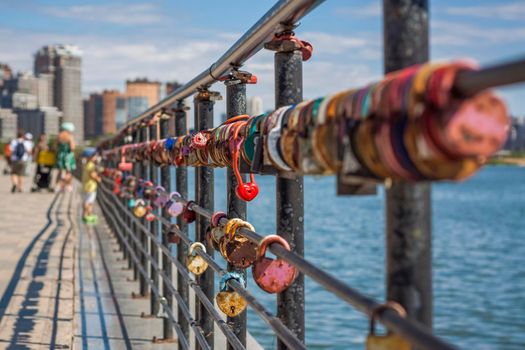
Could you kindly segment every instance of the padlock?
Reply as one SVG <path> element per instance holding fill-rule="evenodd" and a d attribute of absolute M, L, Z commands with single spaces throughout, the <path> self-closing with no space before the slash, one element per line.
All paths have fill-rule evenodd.
<path fill-rule="evenodd" d="M 221 228 L 208 226 L 206 229 L 206 233 L 205 236 L 207 241 L 209 245 L 213 247 L 213 249 L 218 251 L 220 250 L 220 246 L 218 242 L 215 239 L 214 235 L 216 234 L 216 230 Z"/>
<path fill-rule="evenodd" d="M 230 317 L 235 317 L 241 313 L 246 309 L 247 303 L 245 299 L 239 294 L 235 291 L 230 291 L 227 284 L 228 280 L 234 279 L 239 282 L 242 286 L 246 287 L 246 283 L 243 274 L 238 272 L 232 271 L 233 272 L 228 272 L 221 278 L 220 283 L 220 292 L 216 296 L 216 302 L 220 310 L 225 314 Z"/>
<path fill-rule="evenodd" d="M 121 191 L 122 177 L 122 172 L 118 171 L 117 170 L 114 174 L 113 193 L 117 195 L 119 195 Z"/>
<path fill-rule="evenodd" d="M 200 275 L 204 273 L 208 267 L 208 263 L 206 261 L 201 255 L 197 254 L 195 250 L 198 246 L 205 254 L 206 250 L 205 245 L 200 242 L 195 242 L 190 245 L 188 252 L 187 261 L 187 269 L 195 275 Z"/>
<path fill-rule="evenodd" d="M 183 209 L 182 216 L 183 221 L 187 223 L 191 223 L 195 221 L 196 217 L 196 212 L 191 209 L 191 206 L 196 203 L 193 201 L 188 201 L 186 205 L 185 205 Z"/>
<path fill-rule="evenodd" d="M 212 228 L 218 227 L 220 224 L 220 220 L 223 218 L 227 218 L 227 214 L 221 211 L 216 211 L 218 212 L 213 213 L 210 221 Z"/>
<path fill-rule="evenodd" d="M 146 216 L 146 209 L 144 200 L 140 199 L 137 199 L 139 200 L 136 200 L 135 205 L 133 209 L 133 213 L 136 217 L 140 218 L 144 217 L 145 214 Z"/>
<path fill-rule="evenodd" d="M 165 189 L 161 186 L 157 186 L 155 189 L 156 195 L 152 202 L 155 207 L 160 208 L 164 207 L 169 200 L 169 196 L 166 193 Z"/>
<path fill-rule="evenodd" d="M 146 211 L 145 217 L 146 221 L 151 222 L 155 220 L 156 218 L 155 214 L 153 212 L 153 208 L 150 206 L 145 207 Z"/>
<path fill-rule="evenodd" d="M 130 162 L 126 162 L 126 156 L 125 158 L 126 149 L 128 149 L 124 146 L 123 148 L 122 146 L 121 160 L 119 164 L 118 165 L 118 169 L 123 172 L 131 172 L 132 170 L 133 164 Z"/>
<path fill-rule="evenodd" d="M 265 256 L 268 246 L 273 243 L 277 243 L 279 244 L 289 251 L 291 250 L 288 242 L 278 235 L 268 235 L 260 243 L 257 252 L 257 259 L 252 267 L 252 274 L 255 281 L 260 288 L 269 293 L 280 293 L 288 288 L 293 282 L 297 275 L 297 271 L 295 267 L 289 263 L 279 258 L 274 260 Z"/>
<path fill-rule="evenodd" d="M 145 181 L 143 185 L 143 197 L 147 200 L 152 200 L 154 197 L 156 193 L 153 183 L 150 181 Z"/>
<path fill-rule="evenodd" d="M 399 313 L 400 317 L 406 317 L 406 312 L 400 304 L 392 301 L 389 301 L 384 304 L 380 305 L 373 309 L 370 319 L 369 329 L 369 333 L 366 340 L 366 350 L 411 350 L 411 344 L 406 340 L 397 334 L 390 331 L 383 335 L 377 335 L 375 332 L 375 320 L 378 315 L 387 309 L 392 309 Z"/>
<path fill-rule="evenodd" d="M 182 213 L 184 209 L 184 205 L 176 200 L 175 197 L 181 197 L 179 193 L 177 192 L 172 192 L 169 196 L 169 200 L 166 204 L 165 207 L 168 214 L 173 217 L 177 217 Z"/>
<path fill-rule="evenodd" d="M 208 138 L 203 132 L 199 132 L 193 136 L 191 142 L 191 148 L 197 149 L 201 149 L 205 148 L 208 140 Z"/>
<path fill-rule="evenodd" d="M 180 244 L 181 240 L 180 236 L 178 235 L 173 231 L 178 230 L 179 230 L 179 227 L 175 224 L 171 226 L 166 235 L 168 244 L 169 243 L 176 244 Z"/>
<path fill-rule="evenodd" d="M 247 238 L 237 233 L 237 231 L 240 227 L 244 227 L 254 231 L 254 227 L 249 223 L 237 218 L 229 220 L 224 229 L 224 235 L 219 243 L 221 255 L 231 264 L 238 269 L 245 269 L 255 262 L 257 255 L 257 244 L 251 241 Z"/>
<path fill-rule="evenodd" d="M 130 193 L 130 194 L 135 192 L 137 186 L 137 182 L 135 177 L 133 176 L 127 176 L 125 180 L 125 185 L 127 189 L 128 193 Z"/>
<path fill-rule="evenodd" d="M 134 198 L 130 198 L 128 201 L 128 208 L 133 209 L 136 205 L 136 200 Z"/>

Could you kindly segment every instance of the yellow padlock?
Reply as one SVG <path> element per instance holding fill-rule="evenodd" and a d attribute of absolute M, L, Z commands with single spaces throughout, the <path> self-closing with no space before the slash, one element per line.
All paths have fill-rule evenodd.
<path fill-rule="evenodd" d="M 203 252 L 207 252 L 205 246 L 200 242 L 194 242 L 189 248 L 187 260 L 187 267 L 189 271 L 196 275 L 200 275 L 204 273 L 208 267 L 208 264 L 203 257 L 196 253 L 195 250 L 198 246 Z"/>
<path fill-rule="evenodd" d="M 233 271 L 227 273 L 220 279 L 220 292 L 216 296 L 216 302 L 220 310 L 225 314 L 230 317 L 236 317 L 245 310 L 247 306 L 247 302 L 240 294 L 235 291 L 229 289 L 227 285 L 228 280 L 234 279 L 246 288 L 246 282 L 242 273 Z"/>
<path fill-rule="evenodd" d="M 133 211 L 133 213 L 136 217 L 141 218 L 145 216 L 147 211 L 145 206 L 145 202 L 141 199 L 140 199 L 135 202 L 135 205 L 132 211 Z"/>
<path fill-rule="evenodd" d="M 366 350 L 411 350 L 411 344 L 406 340 L 397 334 L 390 331 L 383 335 L 376 334 L 375 329 L 375 319 L 380 313 L 387 309 L 392 309 L 399 313 L 400 317 L 406 317 L 406 312 L 402 306 L 398 303 L 389 301 L 387 303 L 380 305 L 373 310 L 370 319 L 369 333 L 366 340 Z"/>

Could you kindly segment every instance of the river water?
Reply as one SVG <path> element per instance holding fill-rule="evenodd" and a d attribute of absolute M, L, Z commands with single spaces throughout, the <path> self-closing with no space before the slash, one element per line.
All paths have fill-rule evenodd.
<path fill-rule="evenodd" d="M 433 185 L 433 236 L 434 330 L 436 334 L 465 349 L 525 349 L 525 168 L 500 166 L 485 168 L 472 178 L 462 183 L 442 183 Z M 305 177 L 305 247 L 307 259 L 335 275 L 363 293 L 379 300 L 384 299 L 384 193 L 382 188 L 376 196 L 335 197 L 335 177 Z M 306 277 L 306 341 L 309 349 L 361 349 L 366 337 L 368 322 L 364 316 Z M 275 193 L 273 177 L 256 176 L 261 191 L 259 197 L 249 204 L 249 220 L 260 233 L 275 233 Z M 276 341 L 266 325 L 250 310 L 249 315 L 249 330 L 266 349 L 275 348 Z M 216 170 L 216 209 L 224 209 L 226 204 L 224 197 L 225 181 L 224 170 Z M 250 277 L 248 288 L 271 309 L 275 311 L 275 297 L 261 291 Z"/>

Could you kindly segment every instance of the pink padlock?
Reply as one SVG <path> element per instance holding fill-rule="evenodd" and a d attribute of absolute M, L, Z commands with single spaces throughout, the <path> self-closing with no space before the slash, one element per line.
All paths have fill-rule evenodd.
<path fill-rule="evenodd" d="M 170 199 L 166 193 L 165 189 L 161 186 L 157 186 L 155 189 L 156 194 L 156 198 L 153 201 L 153 205 L 158 208 L 163 208 L 166 204 Z"/>
<path fill-rule="evenodd" d="M 288 242 L 278 235 L 268 235 L 261 241 L 257 251 L 257 259 L 252 268 L 252 274 L 255 281 L 260 288 L 269 293 L 280 293 L 288 288 L 294 281 L 297 275 L 297 271 L 295 267 L 282 259 L 273 259 L 265 257 L 265 254 L 268 246 L 273 243 L 277 243 L 281 245 L 289 251 L 291 250 Z"/>
<path fill-rule="evenodd" d="M 121 160 L 119 164 L 118 165 L 118 169 L 123 172 L 131 172 L 133 167 L 133 164 L 129 162 L 126 162 L 125 151 L 126 153 L 126 147 L 123 147 L 122 149 Z"/>
<path fill-rule="evenodd" d="M 166 206 L 166 209 L 169 215 L 175 217 L 179 216 L 183 211 L 184 210 L 184 206 L 182 203 L 178 202 L 174 199 L 175 196 L 180 197 L 180 194 L 177 192 L 172 192 L 169 197 L 169 201 Z"/>

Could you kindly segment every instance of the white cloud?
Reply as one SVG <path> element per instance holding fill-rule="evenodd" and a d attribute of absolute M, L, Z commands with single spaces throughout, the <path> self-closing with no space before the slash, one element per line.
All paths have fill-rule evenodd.
<path fill-rule="evenodd" d="M 126 25 L 150 24 L 162 22 L 163 18 L 155 5 L 148 3 L 137 4 L 115 3 L 114 4 L 88 5 L 75 5 L 68 7 L 45 7 L 40 10 L 46 14 L 63 18 L 68 18 L 86 21 L 103 22 L 115 24 Z"/>
<path fill-rule="evenodd" d="M 492 46 L 496 44 L 500 44 L 521 43 L 525 42 L 525 28 L 521 27 L 511 28 L 494 28 L 486 29 L 468 24 L 450 21 L 436 20 L 431 22 L 431 28 L 432 32 L 431 39 L 432 44 L 439 45 L 476 47 L 485 46 Z"/>
<path fill-rule="evenodd" d="M 376 1 L 368 5 L 360 7 L 351 7 L 337 8 L 334 12 L 338 15 L 349 15 L 355 17 L 379 17 L 382 13 L 382 7 L 379 0 L 374 0 Z"/>
<path fill-rule="evenodd" d="M 504 3 L 500 3 L 492 5 L 482 5 L 459 7 L 448 7 L 445 12 L 452 15 L 459 15 L 461 16 L 476 17 L 509 20 L 523 20 L 525 16 L 525 1 L 517 1 L 519 2 Z"/>

